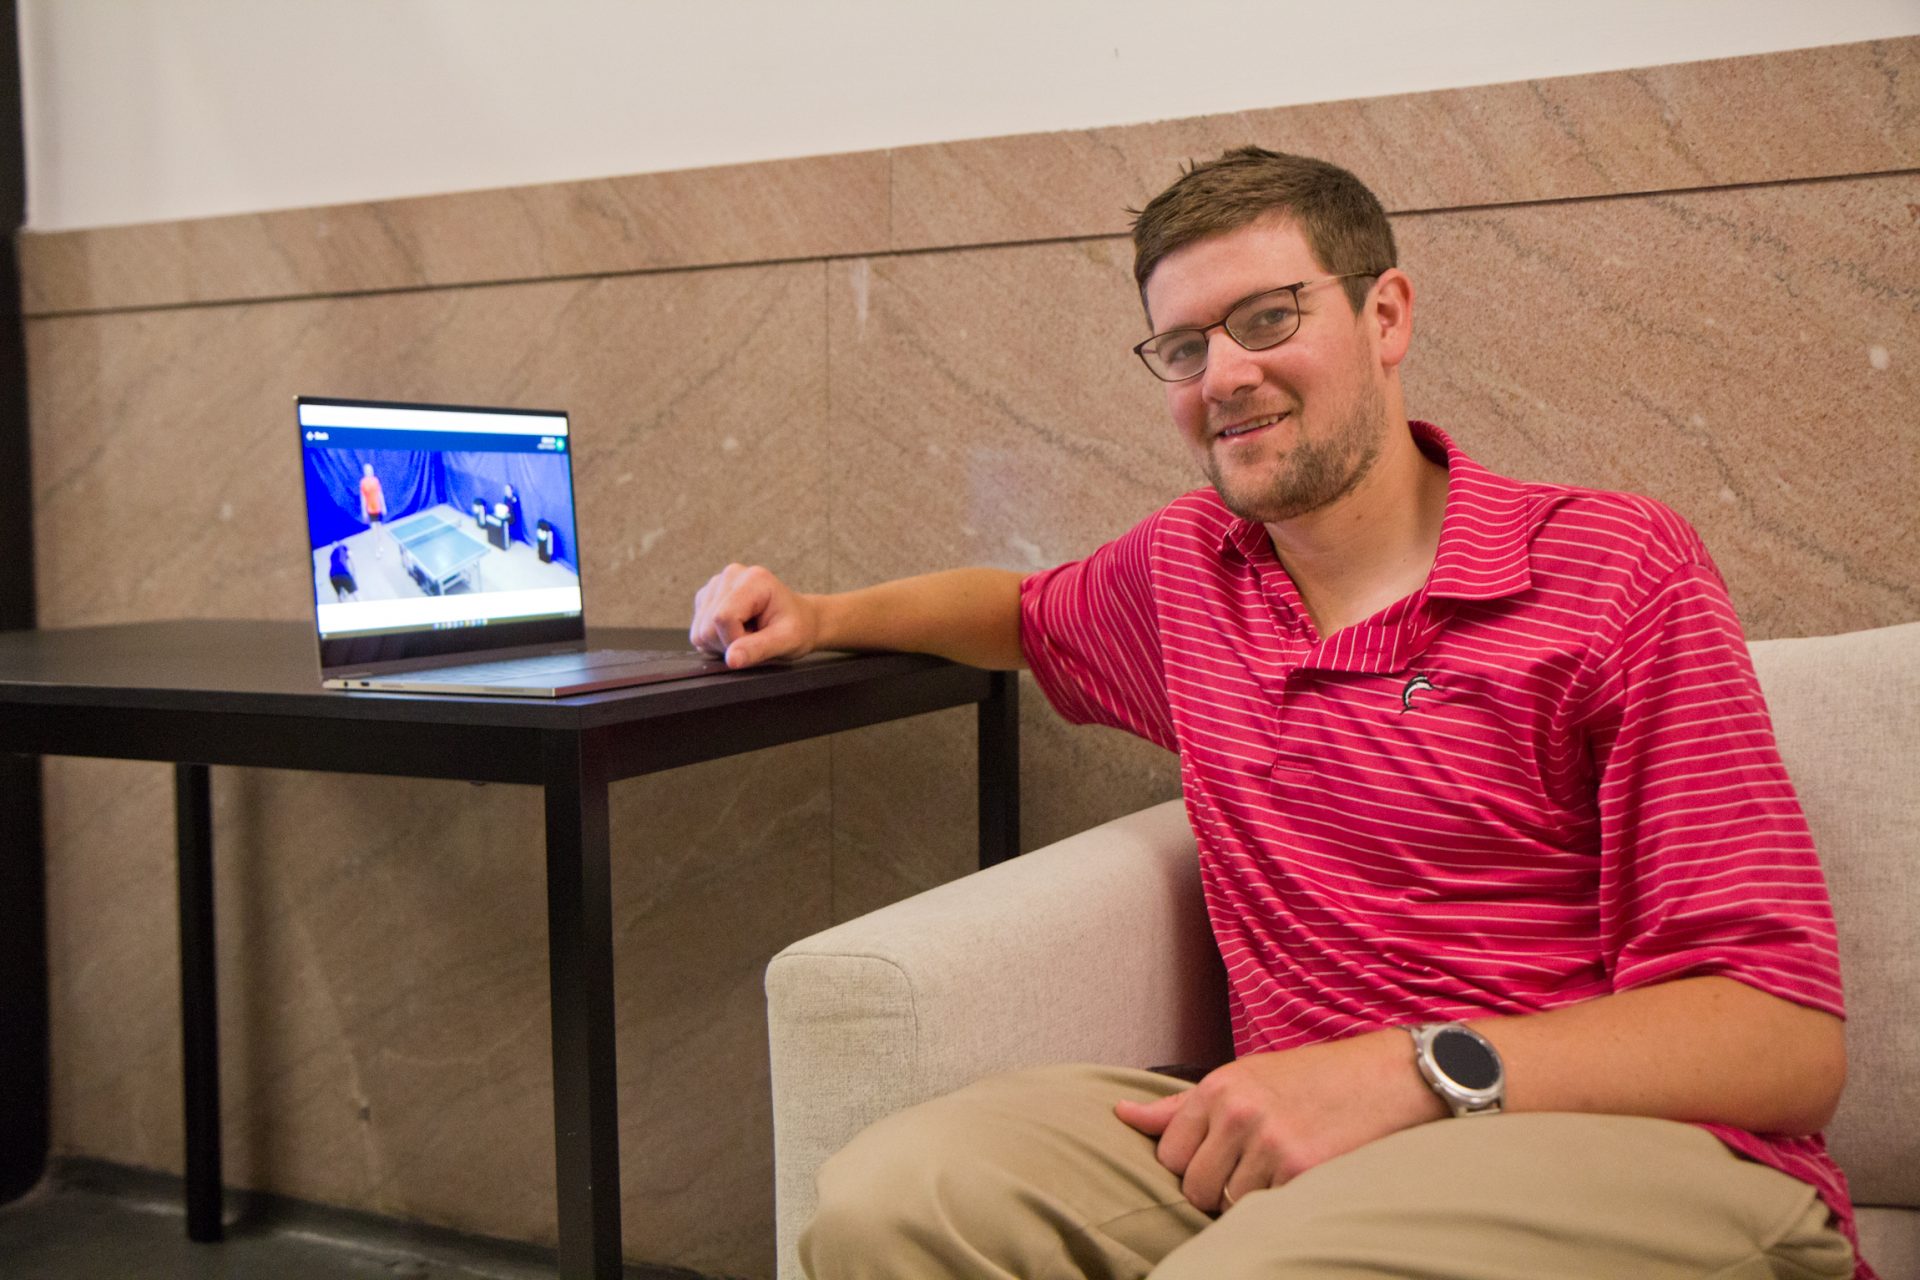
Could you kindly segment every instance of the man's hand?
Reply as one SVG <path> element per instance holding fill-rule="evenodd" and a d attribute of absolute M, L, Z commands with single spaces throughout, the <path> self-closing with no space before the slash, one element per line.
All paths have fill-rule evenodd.
<path fill-rule="evenodd" d="M 818 649 L 928 653 L 988 669 L 1013 670 L 1025 664 L 1020 644 L 1019 609 L 1021 575 L 1011 571 L 983 568 L 952 570 L 891 581 L 844 593 L 805 595 L 792 591 L 766 569 L 733 564 L 711 579 L 697 594 L 689 641 L 698 648 L 724 655 L 729 667 L 741 668 L 772 659 L 801 657 Z"/>
<path fill-rule="evenodd" d="M 1114 1110 L 1121 1120 L 1158 1141 L 1159 1163 L 1180 1177 L 1186 1199 L 1202 1212 L 1218 1212 L 1252 1191 L 1278 1186 L 1321 1163 L 1406 1127 L 1447 1116 L 1447 1108 L 1422 1080 L 1414 1063 L 1412 1042 L 1404 1030 L 1392 1029 L 1282 1052 L 1252 1055 L 1215 1070 L 1190 1090 L 1146 1104 L 1120 1101 Z"/>
<path fill-rule="evenodd" d="M 1810 1134 L 1831 1120 L 1847 1071 L 1841 1019 L 1718 975 L 1689 977 L 1593 998 L 1546 1012 L 1475 1020 L 1468 1024 L 1492 1041 L 1506 1066 L 1506 1111 L 1569 1111 L 1727 1124 L 1756 1133 Z M 1158 1160 L 1183 1180 L 1183 1192 L 1194 1206 L 1209 1213 L 1256 1189 L 1279 1185 L 1312 1167 L 1401 1129 L 1447 1115 L 1447 1109 L 1419 1076 L 1406 1030 L 1388 1029 L 1298 1049 L 1250 1056 L 1212 1072 L 1196 1088 L 1149 1104 L 1117 1103 L 1118 1118 L 1159 1141 Z"/>
<path fill-rule="evenodd" d="M 819 624 L 818 607 L 807 597 L 793 591 L 765 568 L 730 564 L 696 593 L 694 616 L 688 638 L 695 647 L 724 656 L 729 667 L 739 669 L 769 660 L 804 656 L 818 647 Z"/>

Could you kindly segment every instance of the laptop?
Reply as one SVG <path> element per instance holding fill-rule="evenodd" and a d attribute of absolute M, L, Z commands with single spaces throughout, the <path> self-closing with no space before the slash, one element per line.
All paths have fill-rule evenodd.
<path fill-rule="evenodd" d="M 304 397 L 297 399 L 317 640 L 323 686 L 335 689 L 550 698 L 724 672 L 723 660 L 696 650 L 591 650 L 587 648 L 569 422 L 564 412 Z"/>

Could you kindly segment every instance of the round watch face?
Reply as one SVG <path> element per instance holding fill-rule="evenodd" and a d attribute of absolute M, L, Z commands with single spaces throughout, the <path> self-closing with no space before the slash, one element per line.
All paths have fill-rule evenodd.
<path fill-rule="evenodd" d="M 1431 1051 L 1434 1062 L 1447 1077 L 1459 1087 L 1470 1090 L 1487 1090 L 1499 1082 L 1499 1064 L 1494 1054 L 1475 1037 L 1457 1029 L 1448 1029 L 1440 1032 L 1432 1040 Z"/>

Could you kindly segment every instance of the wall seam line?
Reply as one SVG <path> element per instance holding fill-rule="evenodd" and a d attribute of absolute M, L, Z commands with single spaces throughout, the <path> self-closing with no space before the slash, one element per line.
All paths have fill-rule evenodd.
<path fill-rule="evenodd" d="M 681 274 L 696 272 L 841 262 L 878 257 L 907 257 L 1056 245 L 1069 245 L 1127 238 L 1126 230 L 1115 230 L 922 246 L 684 264 L 680 265 L 333 290 L 24 312 L 26 322 L 335 300 Z M 1799 187 L 1920 175 L 1920 166 L 1842 174 L 1680 187 L 1657 187 L 1627 191 L 1474 204 L 1438 205 L 1391 210 L 1389 219 L 1413 218 L 1740 191 Z"/>

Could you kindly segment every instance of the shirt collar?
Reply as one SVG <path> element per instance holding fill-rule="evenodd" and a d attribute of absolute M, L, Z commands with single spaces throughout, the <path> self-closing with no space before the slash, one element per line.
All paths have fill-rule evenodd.
<path fill-rule="evenodd" d="M 1531 585 L 1529 547 L 1536 528 L 1538 503 L 1525 485 L 1487 470 L 1460 450 L 1443 431 L 1428 422 L 1410 422 L 1416 442 L 1429 454 L 1442 453 L 1449 471 L 1448 490 L 1437 554 L 1425 588 L 1429 597 L 1478 600 L 1502 598 L 1525 590 Z"/>
<path fill-rule="evenodd" d="M 1429 598 L 1496 599 L 1526 590 L 1531 584 L 1529 546 L 1537 521 L 1536 504 L 1525 486 L 1487 470 L 1462 451 L 1439 427 L 1416 419 L 1408 424 L 1418 447 L 1445 464 L 1450 475 L 1439 545 L 1425 589 Z M 1272 556 L 1270 539 L 1262 523 L 1236 518 L 1228 522 L 1221 535 L 1221 550 L 1248 562 Z"/>

